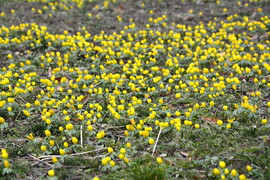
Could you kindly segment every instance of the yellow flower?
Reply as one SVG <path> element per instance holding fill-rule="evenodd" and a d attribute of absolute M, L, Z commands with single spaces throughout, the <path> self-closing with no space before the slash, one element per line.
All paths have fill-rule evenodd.
<path fill-rule="evenodd" d="M 97 133 L 96 136 L 97 139 L 101 139 L 102 137 L 101 133 Z"/>
<path fill-rule="evenodd" d="M 106 158 L 103 158 L 102 161 L 102 163 L 104 166 L 108 164 L 106 163 L 108 163 Z"/>
<path fill-rule="evenodd" d="M 88 131 L 92 131 L 93 129 L 92 125 L 88 125 L 87 128 Z"/>
<path fill-rule="evenodd" d="M 125 148 L 121 148 L 120 151 L 121 154 L 125 154 L 126 152 Z"/>
<path fill-rule="evenodd" d="M 61 132 L 65 130 L 64 129 L 61 125 L 59 128 L 60 133 Z"/>
<path fill-rule="evenodd" d="M 0 117 L 0 124 L 3 124 L 5 121 L 3 117 Z"/>
<path fill-rule="evenodd" d="M 107 153 L 112 153 L 113 152 L 113 148 L 112 147 L 108 147 L 107 151 L 109 152 Z"/>
<path fill-rule="evenodd" d="M 225 175 L 221 175 L 221 180 L 226 180 L 226 176 Z"/>
<path fill-rule="evenodd" d="M 12 59 L 13 58 L 12 54 L 8 54 L 7 57 L 8 59 Z"/>
<path fill-rule="evenodd" d="M 227 124 L 226 127 L 228 129 L 232 128 L 231 127 L 231 124 Z"/>
<path fill-rule="evenodd" d="M 54 163 L 57 163 L 58 161 L 57 157 L 53 156 L 52 159 L 53 164 Z"/>
<path fill-rule="evenodd" d="M 219 165 L 223 170 L 226 166 L 226 163 L 224 161 L 220 161 L 219 164 Z"/>
<path fill-rule="evenodd" d="M 180 93 L 176 93 L 175 97 L 178 99 L 182 96 L 181 95 Z"/>
<path fill-rule="evenodd" d="M 54 140 L 50 140 L 49 142 L 50 146 L 54 146 L 55 143 Z"/>
<path fill-rule="evenodd" d="M 268 120 L 266 119 L 262 119 L 261 122 L 263 124 L 267 124 L 268 122 Z"/>
<path fill-rule="evenodd" d="M 239 180 L 246 180 L 247 179 L 245 175 L 244 174 L 240 174 L 242 175 L 239 175 Z"/>
<path fill-rule="evenodd" d="M 162 164 L 163 161 L 161 157 L 157 157 L 156 159 L 158 164 Z"/>
<path fill-rule="evenodd" d="M 69 122 L 66 126 L 66 130 L 72 130 L 73 129 L 73 125 L 70 123 Z"/>
<path fill-rule="evenodd" d="M 29 107 L 30 109 L 31 105 L 30 103 L 26 103 L 25 105 L 28 109 Z"/>
<path fill-rule="evenodd" d="M 34 140 L 34 137 L 32 133 L 31 133 L 27 136 L 26 137 L 30 140 Z"/>
<path fill-rule="evenodd" d="M 53 169 L 52 169 L 48 171 L 48 175 L 51 177 L 55 176 L 55 173 Z"/>
<path fill-rule="evenodd" d="M 195 124 L 194 126 L 197 130 L 198 128 L 199 130 L 200 126 L 199 124 Z"/>
<path fill-rule="evenodd" d="M 64 142 L 63 145 L 65 148 L 69 147 L 69 144 L 66 142 Z"/>
<path fill-rule="evenodd" d="M 125 163 L 129 163 L 129 159 L 126 157 L 124 157 L 124 159 Z"/>
<path fill-rule="evenodd" d="M 5 168 L 10 168 L 10 164 L 8 160 L 4 160 L 4 164 L 3 162 Z"/>
<path fill-rule="evenodd" d="M 219 175 L 220 174 L 220 170 L 217 168 L 215 168 L 214 167 L 213 172 L 215 175 Z"/>
<path fill-rule="evenodd" d="M 126 147 L 129 148 L 131 147 L 131 143 L 127 142 L 129 143 L 126 143 Z"/>
<path fill-rule="evenodd" d="M 51 136 L 51 132 L 49 130 L 45 130 L 45 135 L 48 136 L 46 137 Z"/>
<path fill-rule="evenodd" d="M 78 139 L 76 137 L 72 137 L 72 140 L 73 144 L 77 144 L 78 143 Z"/>
<path fill-rule="evenodd" d="M 228 119 L 226 120 L 230 123 L 233 123 L 235 119 L 235 116 L 234 118 Z"/>
<path fill-rule="evenodd" d="M 118 155 L 119 159 L 124 159 L 125 155 L 124 157 L 124 154 L 120 154 Z"/>
<path fill-rule="evenodd" d="M 63 149 L 59 149 L 59 153 L 60 155 L 64 155 L 65 154 L 65 150 Z"/>
<path fill-rule="evenodd" d="M 43 145 L 40 147 L 41 151 L 46 151 L 47 150 L 46 146 Z"/>
<path fill-rule="evenodd" d="M 218 120 L 217 122 L 218 126 L 222 126 L 223 125 L 223 121 L 222 120 Z"/>
<path fill-rule="evenodd" d="M 1 156 L 3 159 L 7 159 L 8 157 L 8 153 L 4 152 L 4 154 L 3 152 Z"/>
<path fill-rule="evenodd" d="M 247 171 L 250 171 L 248 172 L 252 171 L 252 167 L 248 165 L 249 166 L 246 166 Z"/>
<path fill-rule="evenodd" d="M 236 176 L 238 172 L 236 171 L 238 170 L 232 169 L 231 171 L 231 175 L 234 176 Z"/>
<path fill-rule="evenodd" d="M 155 141 L 153 140 L 155 139 L 150 138 L 148 141 L 149 144 L 152 145 L 153 145 Z"/>
<path fill-rule="evenodd" d="M 113 168 L 115 166 L 115 162 L 112 160 L 111 159 L 110 164 Z"/>

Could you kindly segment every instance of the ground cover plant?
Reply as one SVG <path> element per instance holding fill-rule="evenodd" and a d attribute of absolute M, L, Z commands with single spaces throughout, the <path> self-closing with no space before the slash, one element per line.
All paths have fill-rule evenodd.
<path fill-rule="evenodd" d="M 6 1 L 0 0 L 0 149 L 0 179 L 199 179 L 270 179 L 270 132 L 269 128 L 270 94 L 270 38 L 269 0 L 223 1 L 201 0 L 137 0 L 38 0 Z"/>

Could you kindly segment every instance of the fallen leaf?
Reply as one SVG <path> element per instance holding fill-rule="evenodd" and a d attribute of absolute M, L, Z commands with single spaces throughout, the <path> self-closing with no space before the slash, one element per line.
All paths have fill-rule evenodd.
<path fill-rule="evenodd" d="M 203 120 L 209 123 L 210 124 L 216 124 L 218 120 L 219 120 L 221 119 L 213 118 L 205 117 L 201 116 L 202 120 Z"/>
<path fill-rule="evenodd" d="M 185 157 L 188 157 L 189 155 L 189 153 L 187 152 L 180 152 L 181 155 Z"/>
<path fill-rule="evenodd" d="M 48 77 L 50 78 L 52 75 L 52 69 L 53 68 L 49 67 L 48 72 Z"/>

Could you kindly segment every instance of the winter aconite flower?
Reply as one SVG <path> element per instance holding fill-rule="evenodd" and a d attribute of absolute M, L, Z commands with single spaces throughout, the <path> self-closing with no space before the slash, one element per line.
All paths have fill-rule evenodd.
<path fill-rule="evenodd" d="M 70 123 L 69 122 L 66 126 L 66 130 L 72 130 L 73 129 L 73 125 Z"/>
<path fill-rule="evenodd" d="M 240 174 L 242 175 L 239 175 L 239 180 L 246 180 L 247 179 L 245 175 L 244 174 Z"/>
<path fill-rule="evenodd" d="M 65 150 L 63 149 L 59 149 L 59 153 L 60 155 L 64 155 L 65 154 Z"/>
<path fill-rule="evenodd" d="M 266 119 L 262 119 L 261 122 L 263 124 L 267 124 L 268 122 L 268 120 Z"/>
<path fill-rule="evenodd" d="M 224 161 L 220 161 L 219 164 L 219 165 L 223 170 L 226 166 L 226 163 Z"/>
<path fill-rule="evenodd" d="M 155 141 L 153 140 L 155 139 L 150 138 L 148 141 L 149 144 L 152 145 L 153 145 Z"/>
<path fill-rule="evenodd" d="M 121 148 L 120 151 L 121 154 L 125 154 L 126 152 L 125 148 Z"/>
<path fill-rule="evenodd" d="M 3 162 L 5 168 L 10 168 L 10 164 L 8 160 L 4 160 L 4 164 Z"/>
<path fill-rule="evenodd" d="M 46 146 L 43 145 L 40 147 L 41 151 L 46 151 L 47 150 Z"/>
<path fill-rule="evenodd" d="M 55 173 L 53 169 L 52 169 L 48 171 L 48 175 L 51 177 L 55 176 Z"/>
<path fill-rule="evenodd" d="M 238 173 L 236 169 L 232 169 L 230 174 L 233 176 L 237 176 Z"/>
<path fill-rule="evenodd" d="M 76 137 L 72 137 L 72 140 L 73 144 L 77 144 L 78 143 L 78 139 Z"/>
<path fill-rule="evenodd" d="M 158 164 L 162 164 L 163 161 L 161 157 L 157 157 L 156 159 Z"/>
<path fill-rule="evenodd" d="M 3 124 L 5 121 L 3 117 L 0 117 L 0 124 Z"/>
<path fill-rule="evenodd" d="M 246 166 L 247 171 L 250 171 L 248 172 L 252 171 L 252 167 L 248 165 L 249 166 Z"/>
<path fill-rule="evenodd" d="M 220 170 L 217 168 L 215 168 L 214 167 L 213 172 L 215 175 L 219 175 L 220 174 Z"/>
<path fill-rule="evenodd" d="M 217 122 L 218 126 L 222 126 L 223 125 L 223 121 L 222 120 L 218 120 Z"/>
<path fill-rule="evenodd" d="M 107 165 L 108 162 L 106 158 L 103 158 L 102 161 L 102 165 L 105 165 L 103 166 Z"/>
<path fill-rule="evenodd" d="M 58 161 L 57 157 L 53 156 L 52 159 L 53 164 L 54 163 L 57 163 Z"/>
<path fill-rule="evenodd" d="M 112 147 L 108 147 L 107 151 L 109 152 L 107 153 L 112 153 L 113 152 L 113 148 Z"/>
<path fill-rule="evenodd" d="M 8 159 L 8 154 L 9 153 L 5 152 L 3 153 L 2 153 L 1 157 L 4 159 Z"/>
<path fill-rule="evenodd" d="M 115 166 L 115 162 L 112 160 L 111 159 L 110 164 L 113 168 Z"/>

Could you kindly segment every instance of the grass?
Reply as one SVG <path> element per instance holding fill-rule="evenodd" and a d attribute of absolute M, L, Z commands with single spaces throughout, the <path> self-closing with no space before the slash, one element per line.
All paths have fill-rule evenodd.
<path fill-rule="evenodd" d="M 270 0 L 224 1 L 196 0 L 192 1 L 162 0 L 137 1 L 125 0 L 90 0 L 30 1 L 0 1 L 0 150 L 0 179 L 175 179 L 269 179 L 270 130 L 269 117 L 270 103 L 269 52 Z"/>

